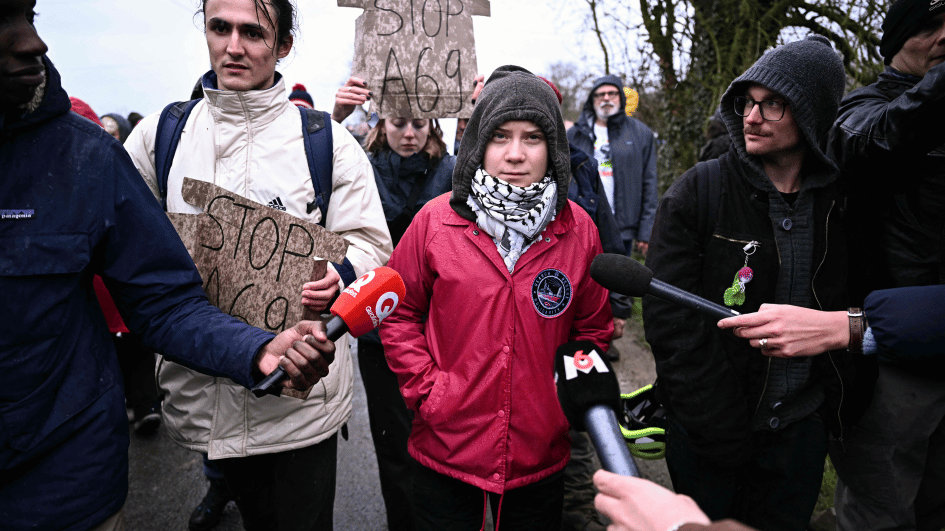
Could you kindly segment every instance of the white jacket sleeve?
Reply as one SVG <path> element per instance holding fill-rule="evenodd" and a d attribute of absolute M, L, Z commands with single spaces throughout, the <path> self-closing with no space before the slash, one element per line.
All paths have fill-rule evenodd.
<path fill-rule="evenodd" d="M 349 243 L 346 258 L 355 272 L 353 277 L 346 278 L 344 271 L 339 270 L 344 285 L 374 268 L 387 264 L 393 247 L 371 164 L 360 145 L 342 125 L 332 120 L 333 152 L 333 187 L 326 215 L 326 228 L 344 237 Z"/>
<path fill-rule="evenodd" d="M 138 171 L 149 187 L 156 199 L 160 202 L 162 198 L 158 187 L 154 159 L 154 150 L 157 125 L 160 117 L 160 112 L 144 117 L 132 131 L 126 139 L 124 146 Z"/>

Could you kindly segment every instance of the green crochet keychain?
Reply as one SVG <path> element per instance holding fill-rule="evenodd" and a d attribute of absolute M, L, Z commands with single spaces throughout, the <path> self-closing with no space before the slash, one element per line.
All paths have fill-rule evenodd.
<path fill-rule="evenodd" d="M 753 279 L 753 270 L 748 265 L 749 258 L 757 249 L 760 243 L 756 241 L 750 241 L 743 249 L 745 256 L 745 261 L 744 265 L 737 273 L 731 287 L 725 290 L 723 299 L 726 306 L 739 306 L 745 303 L 745 285 Z"/>

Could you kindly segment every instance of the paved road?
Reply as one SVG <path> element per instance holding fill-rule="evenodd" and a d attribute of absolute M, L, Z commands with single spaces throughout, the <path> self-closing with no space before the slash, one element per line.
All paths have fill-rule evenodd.
<path fill-rule="evenodd" d="M 189 514 L 205 493 L 206 486 L 199 454 L 177 447 L 162 430 L 150 437 L 132 436 L 130 452 L 130 492 L 125 508 L 127 529 L 145 531 L 186 531 Z M 352 417 L 349 422 L 349 441 L 339 439 L 338 476 L 334 517 L 336 531 L 387 531 L 385 511 L 377 477 L 376 459 L 370 437 L 363 387 L 358 373 L 355 369 L 356 378 Z M 652 356 L 641 344 L 639 328 L 631 326 L 627 336 L 616 343 L 622 354 L 621 360 L 615 365 L 622 390 L 627 392 L 652 382 L 656 376 Z M 638 463 L 644 476 L 668 487 L 669 481 L 663 461 Z M 242 527 L 237 508 L 231 503 L 227 508 L 221 523 L 216 529 L 220 531 L 240 531 Z"/>

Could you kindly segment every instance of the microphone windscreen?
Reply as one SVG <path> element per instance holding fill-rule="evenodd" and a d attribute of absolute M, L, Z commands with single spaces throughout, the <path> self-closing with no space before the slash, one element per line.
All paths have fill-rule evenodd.
<path fill-rule="evenodd" d="M 590 277 L 603 287 L 611 291 L 621 294 L 636 297 L 642 297 L 648 293 L 653 274 L 648 268 L 631 258 L 622 254 L 605 253 L 597 256 L 593 259 L 590 269 Z"/>
<path fill-rule="evenodd" d="M 620 392 L 618 380 L 612 366 L 602 351 L 592 341 L 571 341 L 557 348 L 555 364 L 557 392 L 562 408 L 572 427 L 585 432 L 584 413 L 592 406 L 600 404 L 612 408 L 615 412 L 620 410 Z"/>
<path fill-rule="evenodd" d="M 366 273 L 345 288 L 331 307 L 330 312 L 343 320 L 347 326 L 351 335 L 357 337 L 377 327 L 381 321 L 390 315 L 405 296 L 405 285 L 400 275 L 391 268 L 382 266 Z"/>

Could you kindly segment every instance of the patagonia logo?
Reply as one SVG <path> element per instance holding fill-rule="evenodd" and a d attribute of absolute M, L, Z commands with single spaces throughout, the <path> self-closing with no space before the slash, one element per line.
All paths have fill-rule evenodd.
<path fill-rule="evenodd" d="M 536 310 L 542 317 L 551 318 L 561 315 L 568 307 L 572 299 L 572 284 L 564 273 L 555 269 L 547 269 L 542 271 L 536 276 L 531 290 L 533 303 Z"/>
<path fill-rule="evenodd" d="M 31 209 L 0 209 L 0 219 L 33 219 L 35 216 L 35 210 Z"/>

